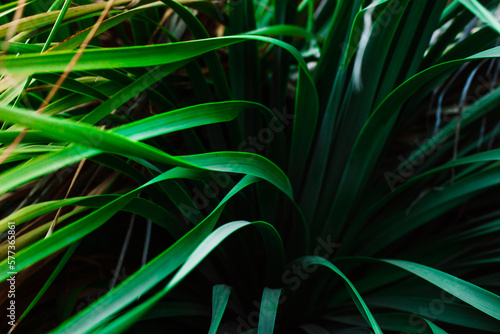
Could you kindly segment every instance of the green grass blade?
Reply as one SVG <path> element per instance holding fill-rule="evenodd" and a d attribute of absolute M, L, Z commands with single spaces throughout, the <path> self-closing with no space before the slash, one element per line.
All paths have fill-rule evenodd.
<path fill-rule="evenodd" d="M 42 288 L 28 306 L 19 318 L 18 321 L 19 322 L 27 316 L 27 315 L 42 297 L 64 267 L 75 251 L 79 244 L 79 240 L 69 246 L 68 250 L 66 251 L 56 267 L 48 279 L 47 279 Z"/>
<path fill-rule="evenodd" d="M 358 292 L 355 287 L 347 277 L 334 265 L 329 261 L 324 258 L 317 256 L 308 256 L 296 261 L 300 263 L 304 266 L 320 265 L 325 267 L 333 271 L 337 275 L 341 277 L 345 283 L 348 290 L 351 295 L 354 302 L 356 306 L 364 318 L 371 326 L 375 333 L 382 334 L 382 332 L 373 315 L 361 296 Z"/>
<path fill-rule="evenodd" d="M 258 334 L 273 334 L 274 332 L 276 318 L 280 297 L 282 290 L 280 289 L 275 289 L 265 288 L 263 294 L 260 309 L 258 329 Z"/>
<path fill-rule="evenodd" d="M 114 130 L 109 133 L 130 134 L 134 140 L 143 140 L 152 135 L 160 135 L 192 125 L 205 122 L 205 114 L 196 112 L 206 110 L 208 115 L 216 109 L 216 118 L 226 115 L 228 111 L 235 116 L 240 109 L 235 107 L 239 105 L 246 107 L 248 103 L 228 102 L 207 105 L 205 109 L 201 107 L 190 107 L 183 111 L 166 113 L 140 121 L 135 125 L 129 125 Z M 85 148 L 80 146 L 74 146 L 57 153 L 39 157 L 0 176 L 4 181 L 0 182 L 0 192 L 9 190 L 18 185 L 42 175 L 77 162 L 84 158 L 90 157 L 99 153 L 98 150 Z M 245 153 L 227 153 L 221 152 L 195 156 L 188 158 L 197 163 L 206 164 L 206 167 L 199 166 L 199 168 L 214 168 L 214 170 L 240 172 L 248 168 L 254 171 L 256 175 L 261 175 L 266 165 L 270 167 L 269 171 L 275 175 L 270 178 L 278 177 L 276 185 L 285 191 L 289 197 L 293 197 L 289 182 L 284 173 L 268 160 L 255 154 Z M 49 122 L 45 125 L 49 127 L 53 119 L 46 117 L 42 120 Z M 162 131 L 152 130 L 158 126 L 163 126 Z M 82 129 L 87 129 L 87 126 L 77 125 Z M 32 125 L 41 126 L 35 120 Z M 84 136 L 88 135 L 85 130 L 81 130 Z M 213 116 L 209 116 L 208 121 L 213 120 Z M 76 126 L 72 122 L 69 127 Z M 32 117 L 34 113 L 27 113 Z M 260 161 L 259 165 L 254 163 Z M 164 123 L 160 122 L 163 118 Z M 187 161 L 186 164 L 192 165 Z"/>
<path fill-rule="evenodd" d="M 146 292 L 168 275 L 172 273 L 185 262 L 188 257 L 196 248 L 212 231 L 228 200 L 245 188 L 258 181 L 252 177 L 245 177 L 231 190 L 221 202 L 216 209 L 199 224 L 161 254 L 156 257 L 118 286 L 115 289 L 112 294 L 107 295 L 58 327 L 51 333 L 66 333 L 69 331 L 73 333 L 87 333 L 101 325 L 106 319 L 136 300 L 137 296 Z M 149 306 L 143 303 L 144 310 L 147 310 Z"/>
<path fill-rule="evenodd" d="M 216 285 L 213 287 L 212 308 L 212 317 L 210 326 L 208 334 L 216 334 L 223 316 L 225 310 L 231 293 L 231 287 L 224 285 Z"/>
<path fill-rule="evenodd" d="M 449 293 L 457 297 L 472 306 L 498 320 L 500 320 L 500 297 L 488 291 L 468 282 L 438 270 L 419 264 L 406 261 L 396 260 L 382 260 L 380 261 L 394 265 L 424 279 L 432 284 Z"/>
<path fill-rule="evenodd" d="M 99 333 L 114 333 L 123 331 L 155 305 L 159 300 L 169 292 L 182 280 L 212 251 L 223 241 L 232 234 L 247 226 L 254 226 L 258 228 L 265 240 L 265 245 L 268 250 L 268 254 L 271 258 L 268 262 L 277 263 L 273 260 L 277 260 L 284 266 L 284 258 L 280 236 L 272 226 L 263 222 L 258 222 L 252 223 L 240 221 L 223 225 L 206 237 L 190 255 L 186 260 L 184 264 L 169 282 L 165 288 L 146 301 L 121 316 L 112 322 L 103 329 L 99 329 Z M 84 333 L 78 329 L 75 333 Z M 273 251 L 278 250 L 278 252 Z"/>
<path fill-rule="evenodd" d="M 60 11 L 51 11 L 53 12 L 39 14 L 21 19 L 17 22 L 12 22 L 0 26 L 0 37 L 5 37 L 8 31 L 12 26 L 16 26 L 15 32 L 18 32 L 40 28 L 55 22 L 59 16 Z M 83 16 L 89 14 L 102 11 L 106 7 L 106 3 L 89 4 L 68 9 L 65 18 L 67 20 Z M 115 6 L 125 5 L 131 1 L 129 0 L 116 0 Z"/>
<path fill-rule="evenodd" d="M 343 224 L 350 211 L 345 209 L 350 208 L 356 201 L 360 191 L 366 184 L 371 172 L 377 161 L 377 157 L 380 153 L 390 134 L 392 126 L 396 119 L 399 108 L 406 100 L 406 99 L 431 80 L 438 78 L 444 73 L 447 73 L 450 69 L 457 68 L 461 63 L 475 59 L 487 58 L 500 56 L 500 48 L 494 48 L 465 59 L 441 64 L 437 65 L 414 76 L 401 85 L 389 95 L 375 111 L 366 123 L 357 139 L 351 154 L 332 208 L 330 211 L 330 222 L 334 211 L 338 224 Z M 331 230 L 331 226 L 324 229 Z M 364 159 L 357 159 L 362 156 Z"/>
<path fill-rule="evenodd" d="M 471 11 L 475 15 L 490 26 L 491 28 L 495 30 L 500 34 L 500 24 L 493 14 L 482 5 L 479 1 L 475 0 L 459 0 L 461 4 Z"/>
<path fill-rule="evenodd" d="M 467 305 L 455 303 L 444 303 L 444 311 L 437 314 L 433 314 L 436 320 L 479 330 L 483 330 L 497 333 L 500 329 L 500 322 L 478 311 Z M 367 298 L 367 302 L 372 305 L 408 312 L 426 317 L 425 312 L 421 312 L 432 303 L 436 299 L 407 296 L 381 296 L 377 297 Z"/>

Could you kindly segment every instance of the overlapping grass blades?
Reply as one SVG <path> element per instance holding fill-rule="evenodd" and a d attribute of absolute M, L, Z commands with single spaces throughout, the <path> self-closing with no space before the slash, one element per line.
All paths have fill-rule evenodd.
<path fill-rule="evenodd" d="M 500 105 L 498 0 L 381 0 L 280 0 L 270 1 L 232 0 L 222 3 L 204 0 L 118 1 L 84 53 L 47 107 L 36 112 L 107 4 L 79 0 L 75 3 L 28 1 L 22 20 L 11 21 L 17 2 L 0 3 L 0 38 L 12 35 L 4 44 L 0 62 L 0 153 L 12 151 L 0 168 L 1 282 L 9 278 L 7 229 L 16 224 L 16 303 L 20 317 L 10 331 L 65 333 L 164 332 L 165 324 L 174 333 L 471 333 L 500 332 L 499 233 L 498 191 L 500 187 L 498 138 L 500 118 L 495 111 Z M 88 158 L 78 174 L 73 166 Z M 54 234 L 45 235 L 56 219 Z M 131 275 L 117 279 L 124 269 Z M 126 232 L 133 240 L 123 241 Z"/>

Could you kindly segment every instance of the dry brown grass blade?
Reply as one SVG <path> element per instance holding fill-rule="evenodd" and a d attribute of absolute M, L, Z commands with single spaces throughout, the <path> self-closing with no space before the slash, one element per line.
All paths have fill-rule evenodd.
<path fill-rule="evenodd" d="M 42 113 L 45 108 L 50 102 L 62 85 L 76 64 L 83 54 L 89 43 L 93 39 L 104 20 L 113 6 L 114 6 L 115 0 L 110 0 L 93 27 L 76 53 L 68 64 L 64 71 L 37 110 L 36 113 Z M 16 139 L 9 146 L 2 156 L 0 156 L 0 165 L 4 162 L 22 141 L 26 134 L 26 129 L 23 130 Z M 19 0 L 24 1 L 26 0 Z"/>
<path fill-rule="evenodd" d="M 174 12 L 171 8 L 168 8 L 165 12 L 163 16 L 158 25 L 154 31 L 148 42 L 148 44 L 152 44 L 154 40 L 160 29 L 160 28 L 166 21 Z"/>
<path fill-rule="evenodd" d="M 62 74 L 40 106 L 36 112 L 41 113 L 43 110 L 50 102 L 73 69 L 76 64 L 83 54 L 91 40 L 93 39 L 104 20 L 113 6 L 114 6 L 115 0 L 110 0 L 105 8 L 99 17 L 96 23 L 83 42 L 80 47 L 71 60 Z"/>
<path fill-rule="evenodd" d="M 9 45 L 9 40 L 13 37 L 16 30 L 17 30 L 17 26 L 23 14 L 24 8 L 26 4 L 26 0 L 18 0 L 18 6 L 14 14 L 13 19 L 14 25 L 12 25 L 8 31 L 4 41 L 2 45 L 2 54 L 6 53 L 8 49 Z M 24 130 L 9 146 L 2 154 L 0 157 L 0 164 L 2 164 L 22 141 L 26 134 Z"/>
<path fill-rule="evenodd" d="M 64 82 L 80 58 L 90 42 L 97 32 L 102 23 L 115 3 L 115 0 L 110 0 L 98 19 L 92 30 L 91 30 L 82 44 L 71 60 L 63 73 L 42 103 L 36 112 L 38 113 L 42 113 L 44 109 L 50 102 Z M 2 164 L 22 141 L 26 134 L 26 128 L 21 133 L 9 146 L 2 156 L 0 158 L 0 164 Z M 85 160 L 84 158 L 80 163 L 67 192 L 65 198 L 67 198 L 84 164 Z M 59 209 L 52 223 L 46 236 L 47 239 L 52 233 L 59 217 L 61 209 Z M 19 319 L 9 331 L 9 334 L 19 325 Z M 17 27 L 13 27 L 14 32 Z M 26 0 L 19 0 L 22 1 Z"/>
<path fill-rule="evenodd" d="M 28 130 L 24 129 L 7 148 L 2 154 L 0 157 L 0 164 L 2 164 L 18 146 L 22 141 L 26 135 L 27 131 Z"/>
<path fill-rule="evenodd" d="M 17 29 L 19 22 L 19 21 L 22 17 L 26 3 L 26 0 L 18 0 L 18 5 L 15 12 L 13 17 L 12 20 L 14 23 L 8 30 L 4 41 L 2 45 L 2 54 L 6 53 L 8 49 L 9 45 L 9 41 L 14 35 Z"/>
<path fill-rule="evenodd" d="M 87 159 L 82 159 L 80 162 L 78 167 L 73 178 L 64 198 L 65 201 L 68 198 L 71 191 L 81 171 L 86 160 Z M 57 223 L 59 217 L 62 210 L 62 206 L 61 208 L 59 208 L 53 221 L 52 222 L 45 238 L 49 238 L 52 233 Z"/>

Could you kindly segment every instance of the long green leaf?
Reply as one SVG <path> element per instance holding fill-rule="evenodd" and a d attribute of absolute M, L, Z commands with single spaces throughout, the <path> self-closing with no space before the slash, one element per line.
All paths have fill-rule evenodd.
<path fill-rule="evenodd" d="M 213 287 L 212 308 L 212 318 L 210 326 L 208 333 L 211 334 L 216 334 L 223 316 L 225 310 L 230 296 L 231 291 L 231 287 L 224 285 L 216 285 Z"/>

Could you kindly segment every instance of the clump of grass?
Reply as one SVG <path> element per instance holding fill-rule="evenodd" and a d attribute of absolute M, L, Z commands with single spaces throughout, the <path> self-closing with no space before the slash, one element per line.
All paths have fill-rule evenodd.
<path fill-rule="evenodd" d="M 15 296 L 1 295 L 4 307 L 15 304 L 15 315 L 2 323 L 6 331 L 66 333 L 165 332 L 165 326 L 174 333 L 473 333 L 500 332 L 500 303 L 498 279 L 500 213 L 496 207 L 500 177 L 498 145 L 500 90 L 497 86 L 500 25 L 495 16 L 499 1 L 456 0 L 316 1 L 311 0 L 157 1 L 117 0 L 103 3 L 35 0 L 24 3 L 8 2 L 0 6 L 0 37 L 4 39 L 0 67 L 1 162 L 0 167 L 2 291 L 15 286 Z"/>

